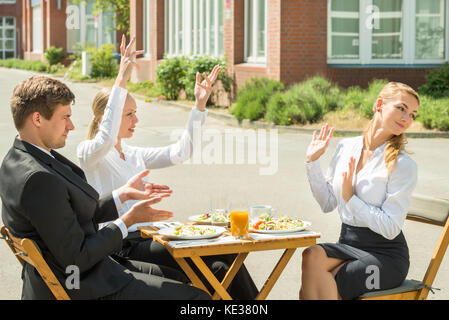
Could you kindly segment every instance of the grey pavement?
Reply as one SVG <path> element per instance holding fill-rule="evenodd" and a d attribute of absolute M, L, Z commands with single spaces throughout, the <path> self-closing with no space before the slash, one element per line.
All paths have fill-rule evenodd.
<path fill-rule="evenodd" d="M 323 214 L 313 198 L 308 185 L 304 165 L 304 155 L 311 138 L 309 134 L 285 133 L 281 132 L 278 136 L 278 171 L 272 175 L 259 175 L 259 169 L 268 166 L 258 163 L 252 164 L 247 161 L 243 164 L 183 164 L 150 172 L 151 181 L 167 184 L 174 190 L 174 195 L 156 206 L 174 211 L 176 221 L 186 221 L 189 216 L 202 213 L 218 203 L 225 201 L 235 206 L 262 204 L 270 204 L 277 210 L 277 214 L 285 214 L 311 221 L 313 225 L 311 229 L 323 233 L 318 242 L 335 242 L 338 238 L 341 224 L 337 212 Z M 415 192 L 449 199 L 449 139 L 409 139 L 408 149 L 419 166 L 418 184 Z M 188 111 L 177 107 L 144 102 L 138 99 L 138 116 L 140 120 L 134 137 L 127 143 L 138 146 L 162 146 L 172 143 L 170 136 L 174 129 L 182 129 L 188 120 Z M 411 264 L 408 278 L 422 279 L 443 228 L 406 221 L 403 229 L 410 248 Z M 77 97 L 72 118 L 76 129 L 69 134 L 66 147 L 58 151 L 77 163 L 75 151 L 78 144 L 85 138 L 88 125 L 92 117 L 90 105 L 98 89 L 93 84 L 75 83 L 67 82 Z M 15 86 L 33 74 L 29 72 L 0 68 L 0 94 L 2 105 L 0 109 L 0 159 L 1 161 L 11 145 L 16 134 L 10 114 L 9 99 Z M 20 299 L 21 289 L 21 267 L 2 240 L 0 247 L 0 299 Z M 292 258 L 267 299 L 297 299 L 301 281 L 301 254 L 304 249 L 298 249 Z M 282 253 L 281 251 L 268 251 L 249 254 L 245 262 L 258 287 L 262 286 Z M 449 258 L 445 256 L 433 286 L 442 290 L 429 295 L 429 299 L 449 299 Z M 209 116 L 204 129 L 213 129 L 219 131 L 222 143 L 225 130 L 233 128 L 221 120 Z M 321 162 L 324 170 L 340 138 L 333 138 L 328 151 L 323 157 Z M 214 152 L 206 148 L 213 142 L 206 141 L 203 145 L 203 153 Z"/>

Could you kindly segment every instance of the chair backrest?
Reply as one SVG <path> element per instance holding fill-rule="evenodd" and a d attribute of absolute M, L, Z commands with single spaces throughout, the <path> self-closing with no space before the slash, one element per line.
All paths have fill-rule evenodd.
<path fill-rule="evenodd" d="M 449 199 L 444 199 L 427 196 L 418 194 L 414 194 L 412 197 L 411 204 L 409 209 L 407 218 L 411 220 L 415 220 L 432 224 L 441 225 L 441 226 L 445 225 L 449 215 Z"/>
<path fill-rule="evenodd" d="M 425 223 L 443 226 L 443 230 L 429 265 L 423 278 L 423 282 L 427 287 L 420 290 L 417 299 L 426 299 L 429 291 L 428 287 L 431 287 L 435 278 L 449 244 L 449 200 L 445 199 L 437 198 L 416 194 L 413 194 L 411 203 L 407 217 L 407 219 Z"/>
<path fill-rule="evenodd" d="M 26 262 L 34 266 L 57 300 L 70 300 L 70 298 L 44 259 L 38 247 L 34 241 L 26 238 L 22 239 L 14 237 L 5 226 L 1 226 L 1 234 L 14 254 L 15 256 L 22 265 Z"/>

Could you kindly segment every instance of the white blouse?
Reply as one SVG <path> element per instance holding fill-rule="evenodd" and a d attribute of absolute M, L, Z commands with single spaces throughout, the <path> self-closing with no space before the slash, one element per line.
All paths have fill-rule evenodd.
<path fill-rule="evenodd" d="M 330 212 L 337 208 L 342 222 L 351 226 L 366 227 L 390 240 L 395 238 L 400 233 L 405 220 L 410 203 L 413 190 L 417 182 L 417 164 L 403 151 L 398 156 L 396 164 L 390 176 L 385 164 L 384 150 L 386 143 L 377 148 L 366 164 L 358 173 L 354 172 L 353 182 L 354 194 L 347 203 L 342 197 L 342 173 L 349 170 L 348 165 L 351 155 L 356 159 L 356 169 L 363 146 L 363 136 L 353 138 L 347 138 L 340 141 L 330 163 L 326 177 L 322 172 L 319 160 L 306 163 L 306 169 L 309 182 L 313 195 L 319 204 L 323 212 Z"/>
<path fill-rule="evenodd" d="M 126 183 L 130 178 L 146 169 L 157 169 L 179 164 L 189 159 L 193 150 L 193 130 L 195 121 L 204 124 L 208 110 L 200 111 L 194 107 L 191 112 L 187 126 L 182 136 L 176 143 L 163 147 L 136 147 L 127 145 L 122 141 L 122 151 L 126 159 L 124 161 L 115 147 L 121 122 L 122 114 L 128 90 L 114 86 L 112 90 L 97 134 L 92 140 L 85 140 L 78 145 L 77 154 L 81 167 L 84 171 L 89 182 L 101 196 L 111 192 Z M 119 217 L 128 211 L 136 201 L 131 201 L 124 202 L 119 212 Z M 129 227 L 128 231 L 136 231 L 137 225 Z M 103 227 L 106 223 L 99 225 Z"/>

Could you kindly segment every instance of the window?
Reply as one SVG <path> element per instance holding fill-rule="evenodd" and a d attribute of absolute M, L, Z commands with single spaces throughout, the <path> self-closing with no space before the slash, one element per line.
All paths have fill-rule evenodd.
<path fill-rule="evenodd" d="M 67 24 L 67 52 L 74 52 L 77 43 L 81 43 L 83 47 L 88 46 L 100 47 L 104 44 L 116 44 L 115 13 L 110 10 L 103 11 L 97 14 L 94 13 L 94 2 L 91 0 L 85 2 L 83 1 L 79 4 L 73 4 L 73 2 L 69 0 L 66 13 L 72 17 L 66 19 L 70 22 L 70 26 Z"/>
<path fill-rule="evenodd" d="M 445 24 L 446 26 L 445 14 L 446 10 L 445 5 L 446 1 L 440 0 L 428 0 L 424 1 L 417 1 L 416 6 L 416 38 L 415 59 L 445 59 Z"/>
<path fill-rule="evenodd" d="M 41 10 L 40 1 L 32 1 L 32 44 L 33 52 L 39 53 L 43 52 L 43 27 L 42 14 Z"/>
<path fill-rule="evenodd" d="M 15 4 L 16 2 L 16 0 L 0 0 L 0 4 Z"/>
<path fill-rule="evenodd" d="M 150 9 L 151 0 L 144 0 L 143 5 L 143 44 L 144 56 L 146 57 L 150 57 L 151 53 L 150 48 L 151 50 L 150 40 L 151 32 L 150 28 L 151 8 Z"/>
<path fill-rule="evenodd" d="M 266 8 L 267 0 L 245 0 L 245 61 L 251 63 L 259 63 L 263 64 L 266 63 Z"/>
<path fill-rule="evenodd" d="M 407 64 L 442 63 L 448 60 L 448 54 L 446 38 L 446 19 L 448 12 L 445 0 L 328 0 L 328 63 L 367 64 Z"/>
<path fill-rule="evenodd" d="M 223 37 L 223 14 L 224 0 L 165 0 L 165 51 L 169 56 L 176 55 L 186 55 L 207 54 L 215 56 L 220 56 L 224 54 Z"/>
<path fill-rule="evenodd" d="M 0 17 L 0 59 L 5 59 L 12 58 L 16 57 L 16 40 L 15 17 Z"/>

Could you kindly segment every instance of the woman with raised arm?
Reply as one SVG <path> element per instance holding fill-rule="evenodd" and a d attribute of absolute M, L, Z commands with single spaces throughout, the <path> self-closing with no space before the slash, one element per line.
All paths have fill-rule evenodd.
<path fill-rule="evenodd" d="M 107 193 L 128 181 L 131 176 L 146 169 L 157 169 L 179 164 L 189 159 L 194 147 L 193 130 L 200 129 L 206 118 L 206 103 L 212 91 L 212 86 L 218 76 L 220 66 L 215 66 L 209 76 L 203 73 L 204 80 L 201 82 L 201 76 L 198 72 L 196 78 L 195 93 L 196 103 L 190 114 L 186 128 L 182 136 L 176 143 L 163 147 L 136 147 L 125 144 L 123 140 L 132 137 L 138 120 L 136 116 L 137 105 L 134 99 L 126 90 L 126 84 L 130 77 L 136 56 L 144 51 L 133 51 L 134 38 L 127 47 L 123 36 L 120 49 L 122 58 L 120 65 L 120 70 L 111 92 L 103 90 L 95 98 L 92 107 L 94 118 L 89 127 L 87 140 L 81 142 L 77 149 L 77 156 L 89 182 L 97 191 L 100 195 Z M 125 261 L 129 259 L 153 263 L 174 268 L 181 270 L 178 264 L 162 245 L 149 239 L 142 239 L 136 225 L 128 229 L 129 234 L 124 241 L 123 249 L 118 255 L 120 260 Z M 241 267 L 229 288 L 230 295 L 236 299 L 254 299 L 258 291 L 245 266 Z M 204 261 L 219 280 L 223 279 L 236 255 L 206 256 Z M 119 214 L 126 212 L 135 202 L 129 201 L 122 204 L 123 207 Z M 206 280 L 208 289 L 212 292 L 212 288 Z M 197 271 L 196 266 L 192 265 L 193 269 Z"/>
<path fill-rule="evenodd" d="M 339 142 L 332 158 L 326 176 L 321 170 L 319 159 L 325 152 L 333 135 L 334 128 L 329 129 L 327 123 L 321 130 L 319 136 L 315 131 L 306 155 L 306 169 L 311 191 L 323 212 L 330 212 L 337 208 L 342 222 L 340 237 L 338 243 L 326 243 L 307 248 L 303 253 L 302 272 L 302 284 L 299 295 L 301 299 L 354 299 L 367 292 L 374 290 L 383 290 L 399 286 L 405 280 L 409 267 L 409 255 L 407 243 L 401 230 L 403 226 L 411 200 L 412 193 L 417 181 L 417 165 L 404 151 L 404 147 L 407 142 L 404 133 L 410 126 L 416 117 L 420 101 L 417 93 L 408 85 L 390 81 L 381 91 L 373 107 L 375 114 L 362 136 L 343 139 Z"/>

